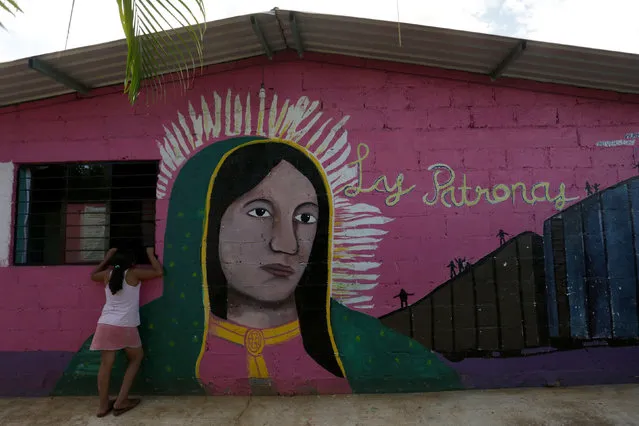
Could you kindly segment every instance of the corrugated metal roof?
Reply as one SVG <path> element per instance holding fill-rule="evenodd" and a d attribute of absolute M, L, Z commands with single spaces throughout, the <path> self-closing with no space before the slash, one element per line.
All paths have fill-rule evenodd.
<path fill-rule="evenodd" d="M 345 55 L 453 69 L 489 75 L 522 40 L 513 38 L 408 24 L 401 24 L 401 48 L 398 42 L 398 30 L 396 22 L 278 10 L 276 13 L 262 13 L 231 18 L 208 23 L 204 43 L 204 65 L 223 63 L 263 55 L 265 51 L 252 26 L 251 16 L 255 17 L 271 50 L 275 52 L 295 47 L 295 39 L 290 14 L 294 14 L 304 51 Z M 639 93 L 639 55 L 614 52 L 532 41 L 527 41 L 525 51 L 500 76 L 510 77 L 629 93 Z M 90 88 L 95 88 L 122 83 L 126 59 L 126 45 L 124 40 L 43 55 L 38 58 Z M 0 107 L 73 92 L 73 90 L 28 67 L 28 58 L 0 64 Z"/>

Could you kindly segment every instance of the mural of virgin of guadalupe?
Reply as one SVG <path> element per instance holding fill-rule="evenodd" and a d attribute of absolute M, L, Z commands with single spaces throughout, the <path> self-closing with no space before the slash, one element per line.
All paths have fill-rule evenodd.
<path fill-rule="evenodd" d="M 331 298 L 331 268 L 333 244 L 333 198 L 323 167 L 303 147 L 291 142 L 244 137 L 217 142 L 202 149 L 183 166 L 173 185 L 166 228 L 164 260 L 167 269 L 162 297 L 141 308 L 141 333 L 146 355 L 135 391 L 144 393 L 175 394 L 206 392 L 210 394 L 244 393 L 271 394 L 438 391 L 462 388 L 458 375 L 435 354 L 411 339 L 384 326 L 375 318 L 350 309 Z M 88 351 L 90 338 L 73 360 L 56 388 L 55 394 L 94 393 L 99 355 Z"/>

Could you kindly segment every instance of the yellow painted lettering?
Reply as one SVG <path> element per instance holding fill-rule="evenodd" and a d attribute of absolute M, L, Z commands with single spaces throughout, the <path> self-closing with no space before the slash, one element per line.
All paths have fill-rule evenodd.
<path fill-rule="evenodd" d="M 410 193 L 417 185 L 413 185 L 406 189 L 402 189 L 403 184 L 404 180 L 404 175 L 400 172 L 397 177 L 395 185 L 386 192 L 392 192 L 387 198 L 386 196 L 385 204 L 390 207 L 396 205 L 399 201 L 403 195 Z"/>
<path fill-rule="evenodd" d="M 559 192 L 556 197 L 552 198 L 548 198 L 549 201 L 555 203 L 555 208 L 558 210 L 563 210 L 567 202 L 574 201 L 580 198 L 579 197 L 566 198 L 566 188 L 564 183 L 559 184 Z"/>
<path fill-rule="evenodd" d="M 545 195 L 547 194 L 549 184 L 546 182 L 541 182 L 534 185 L 533 186 L 531 190 L 531 194 L 533 199 L 533 205 L 537 202 L 541 202 L 546 201 Z M 545 189 L 544 194 L 543 196 L 538 196 L 537 193 L 539 188 L 543 188 Z"/>
<path fill-rule="evenodd" d="M 432 199 L 428 199 L 428 192 L 422 198 L 423 202 L 427 205 L 432 206 L 436 204 L 440 198 L 440 190 L 444 189 L 453 184 L 455 177 L 455 173 L 452 168 L 447 165 L 438 163 L 433 165 L 429 166 L 428 171 L 436 170 L 433 175 L 434 193 Z M 448 179 L 443 183 L 440 182 L 440 175 L 444 173 L 442 169 L 446 170 L 448 173 Z"/>
<path fill-rule="evenodd" d="M 451 201 L 453 201 L 454 195 L 453 195 L 455 188 L 451 186 L 449 186 L 442 191 L 441 194 L 440 200 L 442 204 L 443 205 L 448 208 L 452 207 L 452 204 L 447 201 L 446 199 L 446 195 L 450 195 Z"/>
<path fill-rule="evenodd" d="M 528 204 L 533 205 L 534 203 L 534 199 L 528 197 L 527 188 L 525 184 L 521 182 L 516 183 L 511 186 L 512 190 L 513 200 L 516 193 L 517 188 L 521 188 L 521 196 L 523 201 Z"/>
<path fill-rule="evenodd" d="M 481 195 L 480 193 L 481 187 L 477 186 L 475 189 L 475 194 L 476 196 L 474 200 L 470 200 L 469 198 L 465 204 L 465 205 L 471 207 L 477 205 L 481 200 Z"/>
<path fill-rule="evenodd" d="M 477 205 L 482 199 L 489 204 L 498 204 L 510 200 L 514 203 L 519 193 L 523 202 L 530 205 L 544 201 L 554 203 L 556 210 L 562 210 L 567 202 L 579 199 L 579 197 L 567 198 L 565 184 L 561 183 L 558 188 L 558 192 L 553 198 L 549 182 L 540 182 L 533 185 L 529 191 L 525 183 L 517 182 L 510 185 L 501 183 L 485 188 L 480 185 L 474 186 L 475 199 L 470 195 L 474 188 L 467 182 L 467 176 L 463 173 L 461 186 L 455 186 L 456 173 L 449 165 L 438 163 L 430 166 L 428 170 L 433 172 L 433 180 L 434 190 L 432 194 L 427 193 L 423 195 L 422 200 L 425 205 L 433 206 L 439 203 L 448 208 L 455 206 L 460 207 L 466 206 L 471 207 Z M 454 193 L 459 189 L 459 194 Z"/>
<path fill-rule="evenodd" d="M 510 189 L 507 185 L 503 184 L 499 184 L 495 186 L 494 186 L 492 190 L 492 196 L 494 200 L 495 203 L 499 203 L 503 202 L 507 200 L 511 197 L 511 193 Z M 499 191 L 503 192 L 501 193 L 503 194 L 498 194 Z"/>
<path fill-rule="evenodd" d="M 352 198 L 362 193 L 367 193 L 376 192 L 389 194 L 385 199 L 386 206 L 394 206 L 400 201 L 401 197 L 411 192 L 417 185 L 413 185 L 405 189 L 403 188 L 404 176 L 401 172 L 398 174 L 393 185 L 389 184 L 387 176 L 384 175 L 377 177 L 371 186 L 365 187 L 363 183 L 363 163 L 370 154 L 370 148 L 364 143 L 359 143 L 357 149 L 357 159 L 349 164 L 349 166 L 357 165 L 357 179 L 355 184 L 347 186 L 343 190 L 345 196 Z"/>
<path fill-rule="evenodd" d="M 357 159 L 348 166 L 357 165 L 358 175 L 357 181 L 354 185 L 348 186 L 344 189 L 344 193 L 347 197 L 351 198 L 356 196 L 362 191 L 363 171 L 362 164 L 364 160 L 368 157 L 370 151 L 367 145 L 363 143 L 359 143 L 357 149 Z"/>
<path fill-rule="evenodd" d="M 462 184 L 460 188 L 459 188 L 461 192 L 461 205 L 472 205 L 468 198 L 468 192 L 471 188 L 467 186 L 467 178 L 465 174 L 463 174 L 462 179 Z M 476 200 L 475 204 L 478 202 Z"/>
<path fill-rule="evenodd" d="M 490 197 L 490 190 L 487 188 L 483 188 L 480 186 L 475 187 L 475 191 L 478 197 L 480 200 L 483 194 L 485 200 L 490 204 L 494 204 Z"/>

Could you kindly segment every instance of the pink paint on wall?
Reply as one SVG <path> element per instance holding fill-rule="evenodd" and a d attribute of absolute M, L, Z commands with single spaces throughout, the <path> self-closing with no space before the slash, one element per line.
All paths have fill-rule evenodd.
<path fill-rule="evenodd" d="M 468 78 L 462 84 L 442 71 L 435 77 L 417 74 L 414 66 L 390 64 L 394 71 L 385 71 L 382 63 L 372 61 L 368 70 L 338 64 L 341 59 L 316 55 L 303 61 L 285 60 L 267 64 L 255 61 L 223 71 L 213 67 L 198 78 L 186 97 L 170 96 L 168 102 L 131 107 L 123 95 L 111 90 L 86 99 L 63 97 L 57 101 L 27 104 L 0 112 L 4 137 L 0 161 L 12 163 L 162 159 L 156 143 L 164 139 L 164 127 L 177 120 L 179 112 L 188 119 L 189 103 L 200 112 L 202 94 L 209 102 L 215 90 L 224 98 L 228 89 L 242 97 L 251 92 L 253 114 L 257 113 L 262 72 L 270 101 L 276 93 L 281 102 L 288 97 L 294 104 L 302 95 L 321 102 L 318 110 L 337 121 L 348 114 L 348 140 L 353 149 L 348 159 L 355 162 L 357 145 L 364 142 L 370 149 L 370 156 L 362 162 L 362 187 L 369 187 L 382 175 L 392 184 L 400 172 L 404 175 L 404 188 L 416 185 L 392 207 L 383 203 L 388 194 L 376 192 L 356 196 L 352 202 L 365 202 L 379 208 L 383 215 L 393 219 L 374 260 L 381 262 L 379 285 L 373 292 L 375 307 L 366 313 L 377 317 L 398 308 L 397 292 L 402 288 L 415 295 L 409 302 L 425 295 L 448 278 L 447 264 L 457 256 L 474 262 L 499 246 L 500 229 L 512 236 L 524 231 L 542 232 L 543 220 L 586 195 L 585 181 L 597 183 L 603 188 L 636 174 L 636 147 L 597 147 L 597 141 L 624 139 L 627 133 L 639 131 L 639 104 L 596 100 L 590 90 L 569 89 L 565 95 L 546 93 L 550 87 L 511 82 L 516 88 L 478 83 L 466 74 L 448 74 Z M 104 297 L 102 289 L 88 279 L 90 266 L 26 267 L 0 268 L 4 296 L 0 301 L 0 323 L 10 325 L 0 330 L 0 351 L 53 350 L 75 351 L 93 331 Z M 156 248 L 162 253 L 169 197 L 156 203 Z M 154 282 L 144 286 L 143 299 L 146 303 L 162 294 L 162 282 Z"/>

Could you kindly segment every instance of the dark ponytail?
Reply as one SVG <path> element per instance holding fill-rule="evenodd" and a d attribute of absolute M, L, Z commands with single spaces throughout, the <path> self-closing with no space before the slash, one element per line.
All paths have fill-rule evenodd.
<path fill-rule="evenodd" d="M 111 259 L 109 263 L 113 268 L 109 281 L 109 288 L 112 294 L 115 294 L 122 289 L 123 285 L 125 271 L 134 265 L 134 257 L 132 252 L 128 251 L 119 252 L 118 250 Z"/>

